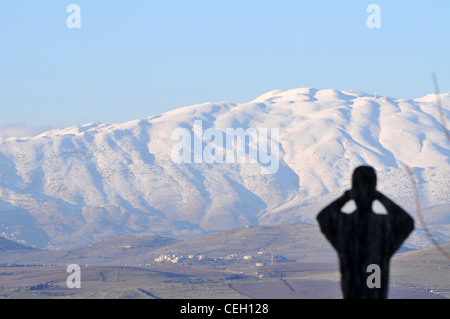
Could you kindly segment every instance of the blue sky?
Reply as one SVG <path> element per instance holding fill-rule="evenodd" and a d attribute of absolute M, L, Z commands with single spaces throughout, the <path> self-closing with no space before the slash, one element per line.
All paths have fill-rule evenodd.
<path fill-rule="evenodd" d="M 116 123 L 153 116 L 179 107 L 211 101 L 247 102 L 270 90 L 304 87 L 346 89 L 402 98 L 416 98 L 434 92 L 431 73 L 436 71 L 442 91 L 450 91 L 450 0 L 412 1 L 284 1 L 244 0 L 213 1 L 69 0 L 12 1 L 0 0 L 0 127 L 20 126 L 27 127 L 62 127 L 93 122 Z M 81 29 L 69 29 L 66 24 L 68 4 L 79 4 L 81 11 Z M 367 28 L 367 5 L 376 3 L 381 9 L 381 29 Z"/>

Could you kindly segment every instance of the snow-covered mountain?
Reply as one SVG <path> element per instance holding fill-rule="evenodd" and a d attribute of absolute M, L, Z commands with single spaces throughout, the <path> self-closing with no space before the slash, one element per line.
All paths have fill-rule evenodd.
<path fill-rule="evenodd" d="M 401 204 L 414 216 L 414 196 L 412 184 L 404 169 L 405 165 L 411 167 L 419 187 L 426 219 L 439 240 L 450 240 L 450 144 L 442 130 L 434 94 L 412 100 L 383 97 L 372 97 L 367 94 L 329 89 L 321 90 L 301 88 L 285 91 L 277 90 L 267 93 L 248 103 L 208 103 L 182 108 L 154 117 L 113 125 L 97 123 L 46 132 L 31 138 L 10 138 L 0 142 L 0 235 L 30 245 L 53 248 L 74 246 L 119 235 L 140 233 L 175 236 L 197 236 L 208 232 L 246 225 L 304 222 L 315 223 L 315 217 L 319 210 L 350 186 L 350 176 L 356 165 L 371 165 L 377 170 L 380 190 Z M 278 129 L 278 137 L 270 135 L 268 141 L 275 141 L 280 156 L 275 174 L 261 174 L 262 163 L 212 162 L 190 163 L 174 161 L 173 151 L 180 141 L 173 138 L 173 132 L 181 128 L 199 139 L 195 124 L 201 121 L 203 133 L 210 127 L 227 137 L 227 129 L 235 128 L 262 130 Z M 410 240 L 410 245 L 425 246 L 429 243 L 419 229 Z M 450 105 L 450 94 L 440 94 L 443 105 Z M 203 151 L 214 139 L 200 138 Z M 447 121 L 450 117 L 448 108 L 444 110 Z M 222 150 L 220 144 L 214 151 Z"/>

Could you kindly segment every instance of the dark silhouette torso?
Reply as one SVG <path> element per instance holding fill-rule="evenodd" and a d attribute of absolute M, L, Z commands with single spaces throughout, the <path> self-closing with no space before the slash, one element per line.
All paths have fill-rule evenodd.
<path fill-rule="evenodd" d="M 404 240 L 400 238 L 394 238 L 390 221 L 388 216 L 373 213 L 367 214 L 362 219 L 358 212 L 350 214 L 341 213 L 333 220 L 326 222 L 337 226 L 334 230 L 324 232 L 327 238 L 336 250 L 339 257 L 342 280 L 342 291 L 345 298 L 387 298 L 387 292 L 389 273 L 389 268 L 390 258 L 398 248 L 399 244 Z M 367 287 L 367 278 L 371 273 L 367 271 L 367 267 L 372 264 L 380 266 L 381 272 L 381 289 Z"/>
<path fill-rule="evenodd" d="M 389 270 L 390 259 L 414 228 L 414 221 L 404 210 L 379 192 L 373 191 L 374 196 L 367 201 L 363 201 L 359 199 L 349 191 L 326 207 L 318 214 L 317 218 L 322 232 L 338 253 L 340 265 L 342 294 L 345 299 L 367 298 L 372 299 L 386 299 L 388 294 Z M 367 279 L 372 273 L 368 271 L 368 265 L 378 265 L 380 270 L 380 287 L 374 288 L 367 285 Z M 356 203 L 357 207 L 356 211 L 350 214 L 343 213 L 341 209 L 348 201 L 357 198 Z M 371 207 L 375 199 L 379 200 L 386 209 L 388 213 L 384 215 L 374 213 Z"/>

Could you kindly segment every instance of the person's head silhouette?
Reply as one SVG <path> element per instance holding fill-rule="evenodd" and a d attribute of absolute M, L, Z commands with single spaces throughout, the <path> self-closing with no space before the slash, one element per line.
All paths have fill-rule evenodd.
<path fill-rule="evenodd" d="M 354 170 L 352 178 L 352 198 L 356 203 L 358 207 L 371 207 L 372 203 L 375 198 L 376 194 L 376 189 L 377 179 L 375 171 L 372 167 L 366 166 L 359 166 Z"/>

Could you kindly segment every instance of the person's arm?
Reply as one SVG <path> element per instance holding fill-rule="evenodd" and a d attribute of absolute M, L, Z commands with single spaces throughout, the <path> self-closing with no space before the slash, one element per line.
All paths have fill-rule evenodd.
<path fill-rule="evenodd" d="M 322 232 L 334 247 L 336 248 L 337 240 L 337 234 L 338 220 L 340 216 L 342 207 L 351 199 L 350 191 L 346 191 L 341 197 L 337 199 L 322 210 L 316 217 Z"/>
<path fill-rule="evenodd" d="M 409 235 L 414 229 L 414 221 L 412 217 L 405 211 L 391 200 L 381 193 L 377 191 L 376 197 L 386 209 L 388 213 L 388 218 L 391 225 L 391 242 L 393 253 L 401 246 L 403 242 Z"/>

